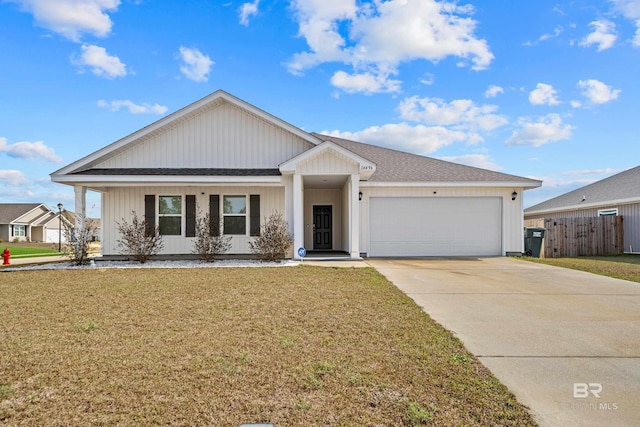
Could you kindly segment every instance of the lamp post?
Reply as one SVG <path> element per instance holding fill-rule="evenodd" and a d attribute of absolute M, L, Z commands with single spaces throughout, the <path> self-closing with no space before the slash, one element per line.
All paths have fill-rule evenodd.
<path fill-rule="evenodd" d="M 60 254 L 61 250 L 61 240 L 62 230 L 61 232 L 62 226 L 62 211 L 63 205 L 62 203 L 58 203 L 57 206 L 59 210 L 59 240 L 58 251 Z"/>

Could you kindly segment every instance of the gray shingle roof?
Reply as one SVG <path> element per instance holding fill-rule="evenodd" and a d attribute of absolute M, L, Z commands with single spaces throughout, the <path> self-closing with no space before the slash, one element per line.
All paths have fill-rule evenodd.
<path fill-rule="evenodd" d="M 574 208 L 579 208 L 583 205 L 607 205 L 614 201 L 629 201 L 633 200 L 640 201 L 640 165 L 633 168 L 588 185 L 548 200 L 525 209 L 525 213 L 532 213 L 540 211 L 558 210 Z"/>
<path fill-rule="evenodd" d="M 369 180 L 376 182 L 489 182 L 521 183 L 525 186 L 540 186 L 540 181 L 469 166 L 408 153 L 373 145 L 367 144 L 326 135 L 313 133 L 313 135 L 323 140 L 332 142 L 376 164 L 376 170 Z"/>
<path fill-rule="evenodd" d="M 40 203 L 20 203 L 8 204 L 2 203 L 0 206 L 0 223 L 7 224 L 15 220 L 26 213 L 32 210 L 41 205 Z"/>

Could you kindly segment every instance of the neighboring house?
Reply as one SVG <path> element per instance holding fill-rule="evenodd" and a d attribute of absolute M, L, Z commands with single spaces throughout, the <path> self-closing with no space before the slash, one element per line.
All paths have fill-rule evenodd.
<path fill-rule="evenodd" d="M 91 241 L 100 241 L 101 231 L 101 220 L 93 218 L 87 218 L 86 223 L 90 224 L 92 230 Z M 67 220 L 69 224 L 75 225 L 77 221 L 75 212 L 67 210 L 63 210 L 63 217 Z"/>
<path fill-rule="evenodd" d="M 638 166 L 596 182 L 530 207 L 525 210 L 525 221 L 548 218 L 594 217 L 609 215 L 618 215 L 623 216 L 624 237 L 624 250 L 628 252 L 640 252 L 640 166 Z"/>
<path fill-rule="evenodd" d="M 43 204 L 39 203 L 0 203 L 0 238 L 6 242 L 20 241 L 43 242 L 58 243 L 60 234 L 64 243 L 64 232 L 60 233 L 60 225 L 59 214 L 51 210 Z"/>
<path fill-rule="evenodd" d="M 51 174 L 52 181 L 74 186 L 76 212 L 85 213 L 87 188 L 102 195 L 102 252 L 106 257 L 118 254 L 116 222 L 131 219 L 132 210 L 159 228 L 164 237 L 164 255 L 192 253 L 196 212 L 207 212 L 222 219 L 219 231 L 232 237 L 230 254 L 250 254 L 249 244 L 271 213 L 282 212 L 293 236 L 292 256 L 299 259 L 298 250 L 343 252 L 353 258 L 388 256 L 499 256 L 523 251 L 523 222 L 522 191 L 542 185 L 540 181 L 452 163 L 361 143 L 303 131 L 223 91 L 216 92 Z"/>

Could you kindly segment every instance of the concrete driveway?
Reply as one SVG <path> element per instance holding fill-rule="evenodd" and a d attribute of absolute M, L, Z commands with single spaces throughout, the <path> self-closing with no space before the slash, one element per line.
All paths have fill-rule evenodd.
<path fill-rule="evenodd" d="M 509 258 L 485 258 L 481 259 L 367 260 L 370 264 L 418 303 L 431 317 L 456 334 L 473 354 L 528 407 L 542 426 L 625 426 L 640 425 L 640 284 Z"/>

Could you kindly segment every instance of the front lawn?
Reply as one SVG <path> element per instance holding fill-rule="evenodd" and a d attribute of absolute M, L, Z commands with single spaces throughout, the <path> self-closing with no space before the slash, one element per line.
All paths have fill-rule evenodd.
<path fill-rule="evenodd" d="M 532 258 L 528 257 L 522 258 L 530 261 L 588 272 L 605 276 L 627 280 L 636 282 L 640 282 L 640 256 L 636 255 L 621 255 L 617 256 L 584 257 L 566 258 Z"/>
<path fill-rule="evenodd" d="M 534 425 L 531 416 L 499 382 L 451 334 L 433 321 L 412 301 L 373 269 L 343 269 L 304 266 L 276 268 L 150 269 L 109 269 L 0 272 L 0 425 L 183 425 L 237 426 L 242 423 L 272 422 L 277 426 L 341 425 L 346 426 L 459 425 Z"/>
<path fill-rule="evenodd" d="M 57 250 L 57 244 L 45 243 L 4 243 L 0 245 L 0 252 L 7 248 L 10 252 L 12 257 L 44 256 L 51 255 L 56 255 L 60 253 Z"/>

